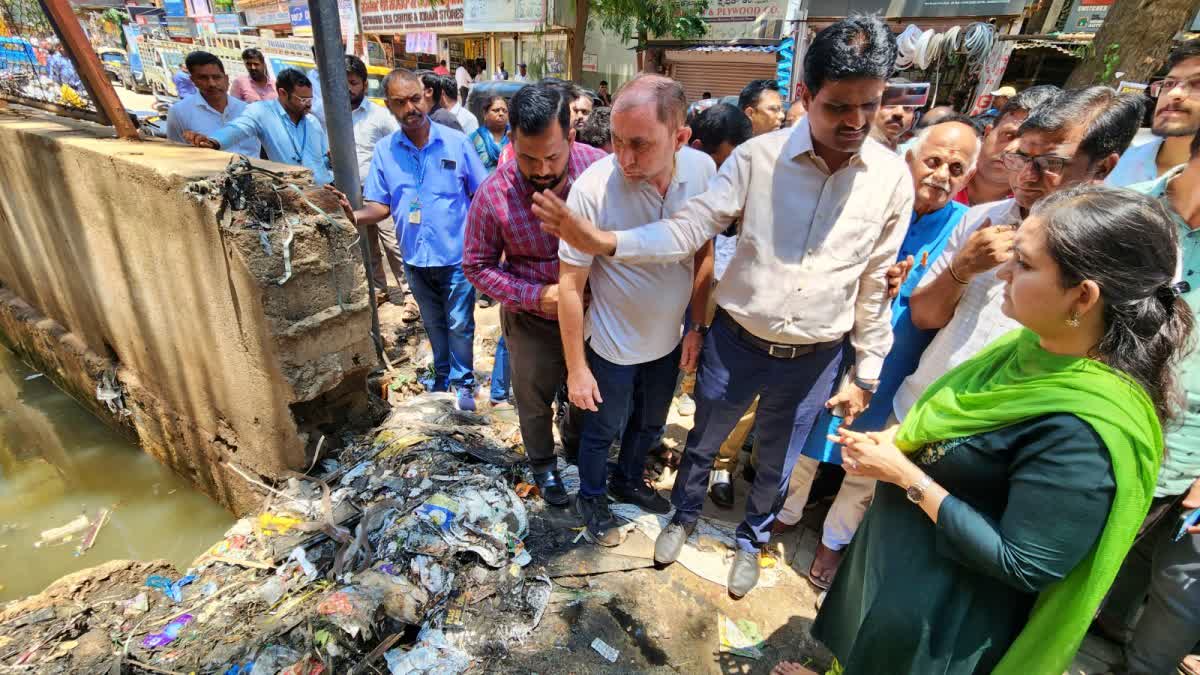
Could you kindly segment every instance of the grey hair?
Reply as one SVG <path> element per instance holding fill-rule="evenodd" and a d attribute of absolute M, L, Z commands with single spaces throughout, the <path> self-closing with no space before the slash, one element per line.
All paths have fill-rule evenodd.
<path fill-rule="evenodd" d="M 974 147 L 967 170 L 968 172 L 974 170 L 982 148 L 982 140 L 977 126 L 969 122 L 969 117 L 966 121 L 955 119 L 947 119 L 921 129 L 917 133 L 909 151 L 918 157 L 925 141 L 934 129 L 947 124 L 959 124 L 966 127 L 972 131 L 975 142 Z"/>
<path fill-rule="evenodd" d="M 1029 216 L 1043 219 L 1047 251 L 1058 266 L 1062 288 L 1070 288 L 1090 279 L 1099 287 L 1103 305 L 1104 333 L 1090 356 L 1129 376 L 1146 390 L 1164 424 L 1174 417 L 1181 404 L 1175 367 L 1189 349 L 1194 320 L 1192 311 L 1173 286 L 1178 248 L 1177 226 L 1159 200 L 1130 190 L 1088 183 L 1050 194 L 1034 205 Z"/>
<path fill-rule="evenodd" d="M 654 102 L 657 119 L 670 128 L 677 128 L 685 124 L 687 105 L 685 89 L 681 83 L 673 79 L 658 75 L 641 75 L 628 82 L 618 91 L 612 106 L 612 112 L 616 113 L 628 108 L 649 102 Z"/>

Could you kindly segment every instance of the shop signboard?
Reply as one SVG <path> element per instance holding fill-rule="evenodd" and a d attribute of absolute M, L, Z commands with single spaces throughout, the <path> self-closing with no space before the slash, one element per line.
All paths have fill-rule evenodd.
<path fill-rule="evenodd" d="M 858 13 L 881 13 L 887 17 L 945 17 L 968 16 L 1013 16 L 1022 14 L 1027 0 L 899 0 L 892 2 L 885 0 L 811 0 L 807 9 L 809 17 L 840 17 Z"/>
<path fill-rule="evenodd" d="M 309 6 L 307 0 L 290 0 L 289 5 L 289 21 L 291 24 L 293 34 L 297 36 L 312 36 L 312 27 Z"/>
<path fill-rule="evenodd" d="M 219 13 L 214 15 L 216 31 L 219 33 L 236 34 L 240 32 L 241 22 L 238 13 Z"/>
<path fill-rule="evenodd" d="M 1074 0 L 1063 28 L 1063 33 L 1096 33 L 1102 25 L 1113 0 Z"/>
<path fill-rule="evenodd" d="M 545 3 L 541 0 L 465 0 L 463 4 L 463 29 L 468 32 L 532 32 L 543 28 L 545 23 Z"/>
<path fill-rule="evenodd" d="M 389 34 L 416 31 L 435 32 L 441 34 L 459 34 L 463 32 L 463 20 L 464 4 L 463 0 L 360 0 L 359 7 L 363 32 Z"/>
<path fill-rule="evenodd" d="M 976 115 L 988 110 L 991 106 L 992 98 L 991 93 L 1000 87 L 1012 52 L 1015 45 L 1014 41 L 996 42 L 985 59 L 980 69 L 980 76 L 975 98 L 969 114 Z"/>
<path fill-rule="evenodd" d="M 140 29 L 137 24 L 124 24 L 122 28 L 126 38 L 128 59 L 132 74 L 139 78 L 144 77 L 144 70 L 139 47 Z"/>
<path fill-rule="evenodd" d="M 338 5 L 339 17 L 343 42 L 348 45 L 353 43 L 357 37 L 357 18 L 354 0 L 338 0 Z"/>
<path fill-rule="evenodd" d="M 187 17 L 187 10 L 185 0 L 164 0 L 163 7 L 168 17 Z"/>
<path fill-rule="evenodd" d="M 287 4 L 281 5 L 276 4 L 254 8 L 249 8 L 242 11 L 248 26 L 269 26 L 286 24 L 290 24 L 290 14 Z"/>
<path fill-rule="evenodd" d="M 703 12 L 702 16 L 707 25 L 706 39 L 718 39 L 760 38 L 775 39 L 780 37 L 783 19 L 786 15 L 788 0 L 709 0 L 707 9 Z"/>
<path fill-rule="evenodd" d="M 437 54 L 437 37 L 436 33 L 428 32 L 410 32 L 405 34 L 404 51 L 409 54 L 425 53 L 426 54 Z"/>
<path fill-rule="evenodd" d="M 585 72 L 598 72 L 598 55 L 593 53 L 587 53 L 585 52 L 582 57 L 581 69 Z"/>

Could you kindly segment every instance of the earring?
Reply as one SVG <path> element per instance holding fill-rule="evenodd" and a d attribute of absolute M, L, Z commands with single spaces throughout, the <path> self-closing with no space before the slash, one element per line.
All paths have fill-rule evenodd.
<path fill-rule="evenodd" d="M 1072 311 L 1071 316 L 1064 322 L 1071 328 L 1078 328 L 1080 324 L 1079 315 L 1077 311 Z"/>

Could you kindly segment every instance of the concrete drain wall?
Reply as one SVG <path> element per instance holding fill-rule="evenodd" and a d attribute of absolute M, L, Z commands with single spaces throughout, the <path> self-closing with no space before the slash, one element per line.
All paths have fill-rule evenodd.
<path fill-rule="evenodd" d="M 302 469 L 316 441 L 317 426 L 361 413 L 366 407 L 365 378 L 375 361 L 370 335 L 368 298 L 353 228 L 340 217 L 334 222 L 317 214 L 313 206 L 337 215 L 337 205 L 320 190 L 278 189 L 278 179 L 254 173 L 250 189 L 258 198 L 245 209 L 220 211 L 221 195 L 185 194 L 188 185 L 223 172 L 232 156 L 154 141 L 137 143 L 110 139 L 108 130 L 11 107 L 0 114 L 0 334 L 1 338 L 104 420 L 137 438 L 142 447 L 236 513 L 250 512 L 260 499 L 230 464 L 249 476 L 278 477 L 287 469 Z M 263 162 L 290 182 L 308 185 L 309 173 Z M 272 204 L 265 224 L 254 206 L 269 198 Z M 291 275 L 286 274 L 284 250 L 289 252 Z"/>

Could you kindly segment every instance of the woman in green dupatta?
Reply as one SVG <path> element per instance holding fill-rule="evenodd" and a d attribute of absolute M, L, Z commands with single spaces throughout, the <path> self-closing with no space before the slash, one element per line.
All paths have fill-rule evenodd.
<path fill-rule="evenodd" d="M 811 630 L 836 656 L 835 670 L 851 674 L 948 674 L 1060 675 L 1069 666 L 1149 507 L 1163 452 L 1162 427 L 1174 408 L 1172 364 L 1181 356 L 1193 322 L 1173 280 L 1177 254 L 1176 227 L 1157 202 L 1128 191 L 1088 185 L 1056 193 L 1037 204 L 1017 232 L 1012 258 L 998 273 L 1005 285 L 1002 311 L 1025 327 L 999 339 L 928 388 L 900 427 L 867 435 L 843 429 L 833 439 L 844 446 L 845 471 L 879 479 L 875 498 Z M 780 664 L 776 673 L 811 673 L 793 664 Z"/>

